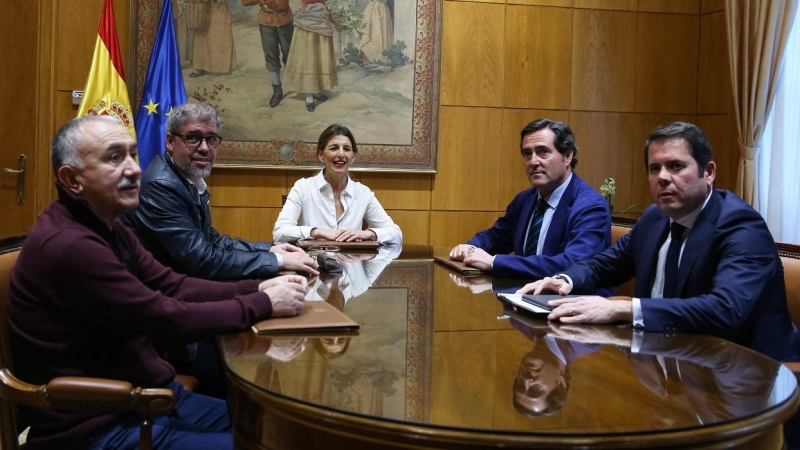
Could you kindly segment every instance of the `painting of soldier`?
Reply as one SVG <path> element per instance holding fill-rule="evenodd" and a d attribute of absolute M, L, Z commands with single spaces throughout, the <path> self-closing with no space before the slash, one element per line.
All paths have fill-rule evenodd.
<path fill-rule="evenodd" d="M 261 142 L 287 138 L 314 143 L 322 124 L 337 123 L 347 117 L 348 127 L 368 145 L 411 145 L 414 123 L 415 52 L 417 34 L 417 0 L 398 2 L 391 0 L 173 0 L 177 40 L 188 98 L 212 104 L 225 118 L 226 141 Z M 207 10 L 207 24 L 193 22 L 193 8 Z"/>

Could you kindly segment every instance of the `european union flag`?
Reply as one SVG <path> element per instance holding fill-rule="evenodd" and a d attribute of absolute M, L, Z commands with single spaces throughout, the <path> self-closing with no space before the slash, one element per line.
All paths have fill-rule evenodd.
<path fill-rule="evenodd" d="M 152 159 L 161 154 L 165 149 L 166 122 L 174 107 L 181 105 L 187 101 L 186 91 L 180 67 L 179 56 L 172 18 L 172 1 L 164 1 L 163 7 L 145 81 L 141 103 L 135 118 L 135 125 L 139 150 L 139 161 L 141 169 L 145 169 Z"/>

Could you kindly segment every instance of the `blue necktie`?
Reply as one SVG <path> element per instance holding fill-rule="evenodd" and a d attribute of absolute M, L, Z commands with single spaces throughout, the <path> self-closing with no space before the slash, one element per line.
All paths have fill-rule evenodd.
<path fill-rule="evenodd" d="M 545 200 L 540 196 L 534 210 L 531 221 L 526 242 L 525 243 L 524 256 L 536 255 L 539 237 L 544 214 L 548 206 Z"/>
<path fill-rule="evenodd" d="M 678 266 L 680 250 L 684 232 L 686 228 L 674 221 L 671 225 L 671 241 L 669 246 L 665 264 L 665 273 L 663 295 L 664 298 L 671 298 L 677 295 L 676 289 Z"/>

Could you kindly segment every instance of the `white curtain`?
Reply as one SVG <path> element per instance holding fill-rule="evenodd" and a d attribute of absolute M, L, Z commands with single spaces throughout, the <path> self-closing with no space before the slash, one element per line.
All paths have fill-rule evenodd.
<path fill-rule="evenodd" d="M 761 152 L 764 127 L 773 104 L 781 65 L 785 55 L 786 45 L 800 0 L 725 0 L 725 11 L 729 59 L 740 157 L 737 179 L 736 193 L 748 203 L 757 207 L 757 161 Z"/>
<path fill-rule="evenodd" d="M 780 74 L 775 100 L 767 121 L 762 142 L 762 149 L 758 161 L 758 210 L 765 218 L 775 240 L 780 242 L 800 244 L 800 20 L 795 20 L 787 45 L 783 69 Z"/>

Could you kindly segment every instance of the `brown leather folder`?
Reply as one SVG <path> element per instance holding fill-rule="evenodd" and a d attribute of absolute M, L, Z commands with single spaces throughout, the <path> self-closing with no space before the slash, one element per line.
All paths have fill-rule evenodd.
<path fill-rule="evenodd" d="M 464 262 L 452 260 L 447 256 L 434 256 L 434 260 L 446 266 L 459 272 L 465 276 L 476 276 L 486 273 L 483 271 L 475 267 L 467 265 Z"/>
<path fill-rule="evenodd" d="M 256 323 L 252 328 L 255 333 L 263 334 L 304 333 L 335 332 L 339 334 L 343 331 L 350 332 L 358 330 L 359 325 L 329 303 L 322 301 L 306 301 L 302 312 L 298 315 L 293 317 L 287 317 L 273 318 Z"/>
<path fill-rule="evenodd" d="M 339 242 L 330 240 L 312 239 L 302 239 L 297 241 L 297 246 L 298 246 L 304 249 L 309 249 L 309 247 L 318 245 L 321 246 L 332 246 L 340 248 L 341 250 L 360 249 L 377 249 L 380 245 L 375 241 L 365 241 Z"/>

